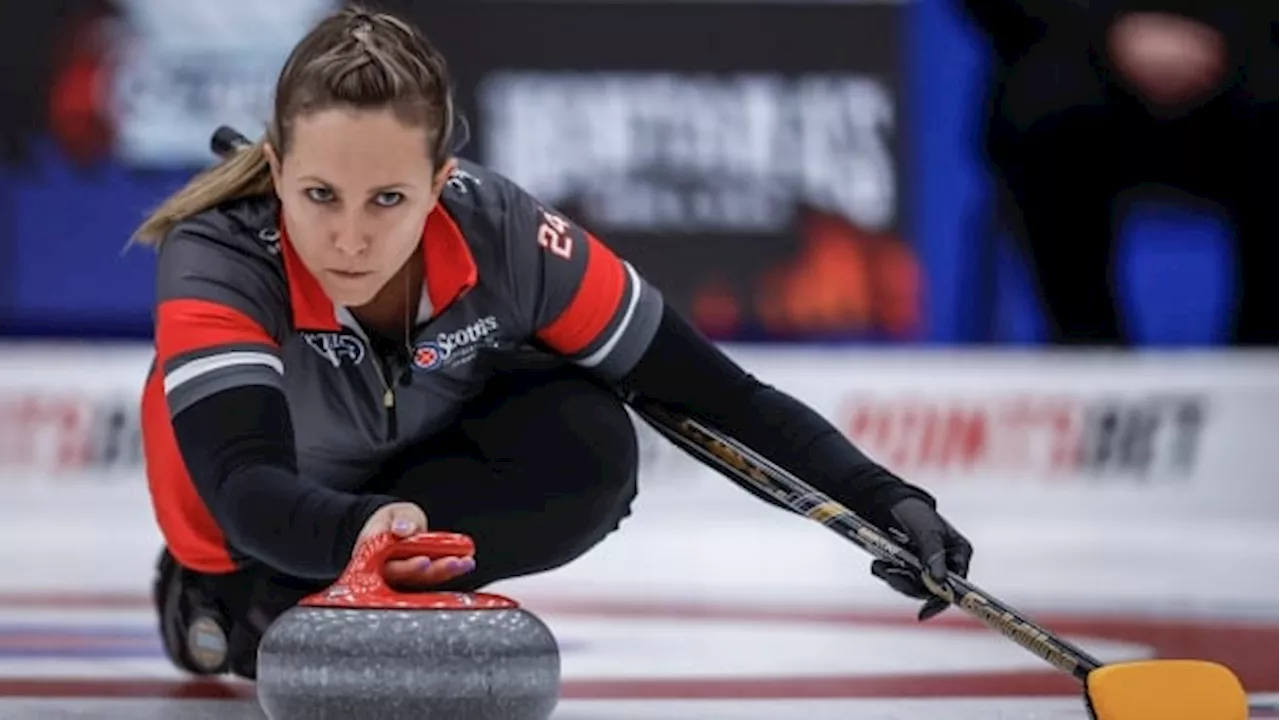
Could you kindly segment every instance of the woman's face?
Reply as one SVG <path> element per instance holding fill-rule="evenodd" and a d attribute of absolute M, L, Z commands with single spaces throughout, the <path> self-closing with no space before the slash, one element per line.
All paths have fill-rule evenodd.
<path fill-rule="evenodd" d="M 337 108 L 307 114 L 293 120 L 288 154 L 281 158 L 269 147 L 268 156 L 290 243 L 299 257 L 335 304 L 358 308 L 370 302 L 407 261 L 421 242 L 425 220 L 435 205 L 455 161 L 437 171 L 432 167 L 426 129 L 405 124 L 390 111 Z"/>

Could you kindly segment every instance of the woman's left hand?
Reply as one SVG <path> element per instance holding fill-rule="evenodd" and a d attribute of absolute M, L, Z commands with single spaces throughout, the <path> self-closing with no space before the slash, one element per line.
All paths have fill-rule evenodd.
<path fill-rule="evenodd" d="M 897 527 L 881 528 L 893 536 L 900 534 L 905 541 L 905 548 L 911 551 L 921 560 L 931 581 L 942 587 L 949 587 L 948 574 L 953 573 L 966 578 L 974 550 L 968 540 L 948 522 L 940 516 L 928 502 L 916 497 L 908 497 L 892 506 L 889 511 Z M 929 590 L 921 576 L 882 560 L 872 562 L 872 573 L 898 592 L 913 598 L 927 600 L 917 615 L 920 622 L 936 616 L 951 604 Z"/>

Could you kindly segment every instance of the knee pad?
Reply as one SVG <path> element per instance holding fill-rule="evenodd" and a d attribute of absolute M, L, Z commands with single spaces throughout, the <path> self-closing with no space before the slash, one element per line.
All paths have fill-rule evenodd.
<path fill-rule="evenodd" d="M 161 554 L 153 587 L 153 600 L 157 611 L 163 648 L 170 661 L 182 670 L 197 675 L 220 675 L 228 670 L 232 622 L 216 601 L 204 592 L 197 574 L 181 566 L 166 549 Z"/>
<path fill-rule="evenodd" d="M 171 661 L 182 670 L 198 675 L 219 675 L 228 673 L 250 680 L 256 679 L 256 660 L 260 639 L 275 618 L 309 594 L 321 590 L 324 584 L 307 581 L 297 581 L 272 574 L 260 569 L 248 569 L 224 576 L 205 575 L 182 567 L 167 550 L 161 553 L 153 592 L 164 649 Z"/>

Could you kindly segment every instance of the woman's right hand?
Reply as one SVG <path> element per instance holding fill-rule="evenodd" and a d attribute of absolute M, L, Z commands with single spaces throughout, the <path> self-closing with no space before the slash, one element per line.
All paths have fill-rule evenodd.
<path fill-rule="evenodd" d="M 423 590 L 474 570 L 474 559 L 469 557 L 451 557 L 429 558 L 425 556 L 416 556 L 407 559 L 388 561 L 384 575 L 390 585 L 401 590 Z M 377 535 L 388 533 L 404 538 L 426 531 L 428 526 L 425 512 L 414 503 L 399 502 L 383 506 L 369 517 L 357 538 L 356 547 Z"/>

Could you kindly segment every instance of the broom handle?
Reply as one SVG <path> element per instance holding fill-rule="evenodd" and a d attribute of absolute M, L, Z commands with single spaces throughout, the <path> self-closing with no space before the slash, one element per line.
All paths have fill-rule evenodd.
<path fill-rule="evenodd" d="M 822 524 L 877 558 L 921 574 L 930 590 L 1059 669 L 1083 681 L 1091 671 L 1101 666 L 1100 661 L 1033 622 L 1024 615 L 957 574 L 949 573 L 950 588 L 940 587 L 929 581 L 918 558 L 888 538 L 879 530 L 836 501 L 740 444 L 692 419 L 680 416 L 652 403 L 633 399 L 628 404 L 654 429 L 700 461 L 725 475 L 738 485 L 764 492 L 785 507 Z"/>

